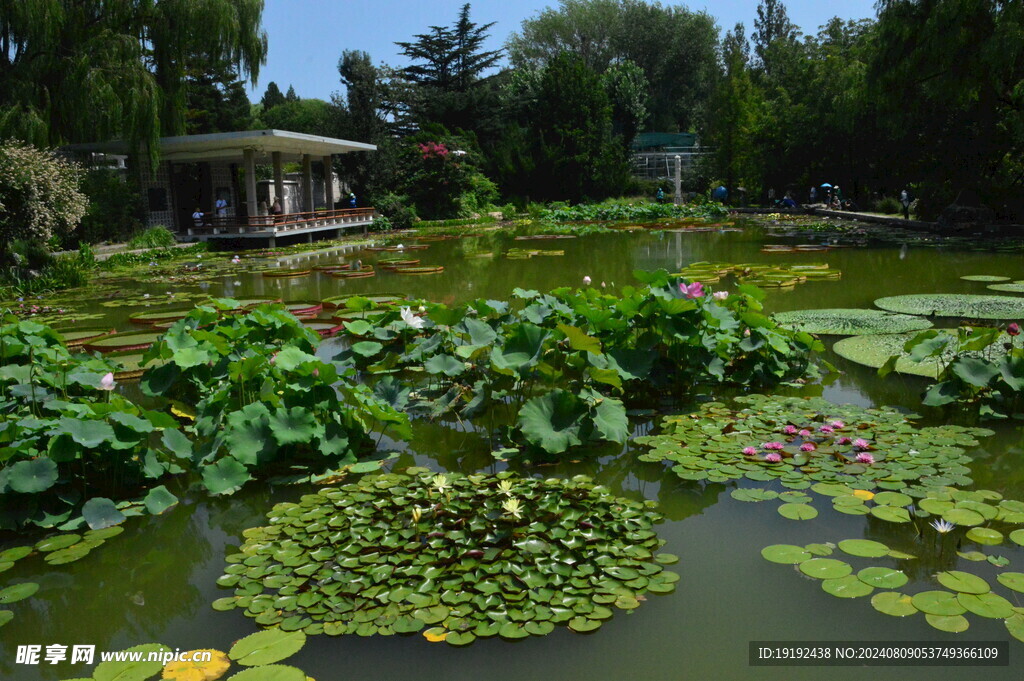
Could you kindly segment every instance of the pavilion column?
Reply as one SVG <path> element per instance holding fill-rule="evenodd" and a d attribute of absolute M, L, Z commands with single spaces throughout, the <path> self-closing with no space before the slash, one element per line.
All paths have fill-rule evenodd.
<path fill-rule="evenodd" d="M 333 210 L 335 203 L 333 179 L 334 180 L 332 155 L 325 155 L 322 160 L 323 166 L 324 185 L 325 199 L 327 210 Z"/>
<path fill-rule="evenodd" d="M 275 198 L 280 201 L 282 212 L 286 212 L 284 194 L 284 184 L 281 152 L 272 152 L 273 175 L 275 190 Z"/>
<path fill-rule="evenodd" d="M 313 196 L 312 156 L 308 154 L 303 154 L 302 160 L 303 182 L 303 210 L 307 212 L 311 212 L 315 210 Z"/>
<path fill-rule="evenodd" d="M 248 148 L 243 151 L 244 157 L 245 187 L 248 222 L 250 224 L 255 224 L 254 220 L 258 214 L 257 192 L 255 158 L 255 149 Z"/>

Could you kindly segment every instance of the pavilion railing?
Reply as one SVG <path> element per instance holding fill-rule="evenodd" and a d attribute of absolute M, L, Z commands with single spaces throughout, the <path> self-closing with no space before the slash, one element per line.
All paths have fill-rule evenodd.
<path fill-rule="evenodd" d="M 341 227 L 350 224 L 368 224 L 375 215 L 375 208 L 369 207 L 324 210 L 272 215 L 260 215 L 245 217 L 205 215 L 202 225 L 195 224 L 188 227 L 187 232 L 189 236 L 240 234 L 283 234 L 294 231 L 322 227 L 326 228 Z"/>

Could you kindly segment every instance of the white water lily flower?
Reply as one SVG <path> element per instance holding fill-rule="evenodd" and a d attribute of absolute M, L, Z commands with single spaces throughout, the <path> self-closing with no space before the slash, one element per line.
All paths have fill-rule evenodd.
<path fill-rule="evenodd" d="M 417 523 L 420 521 L 422 514 L 422 510 L 418 507 L 414 507 L 411 512 L 411 515 L 413 523 Z"/>
<path fill-rule="evenodd" d="M 449 488 L 448 479 L 443 475 L 437 475 L 432 478 L 432 485 L 436 488 L 439 493 L 443 493 L 445 489 Z"/>
<path fill-rule="evenodd" d="M 500 492 L 510 497 L 512 493 L 512 482 L 508 480 L 503 480 L 498 484 L 498 488 Z"/>
<path fill-rule="evenodd" d="M 948 533 L 955 529 L 956 525 L 945 520 L 941 519 L 932 522 L 931 525 L 936 531 L 942 534 Z"/>
<path fill-rule="evenodd" d="M 409 307 L 402 307 L 400 312 L 401 318 L 407 325 L 415 329 L 421 329 L 425 326 L 425 321 L 413 314 Z"/>
<path fill-rule="evenodd" d="M 510 498 L 502 503 L 503 510 L 510 515 L 518 519 L 521 518 L 521 513 L 522 509 L 520 500 L 516 498 Z"/>

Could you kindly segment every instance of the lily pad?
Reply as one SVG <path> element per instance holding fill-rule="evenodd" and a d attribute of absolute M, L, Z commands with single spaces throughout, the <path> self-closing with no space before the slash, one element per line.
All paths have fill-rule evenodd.
<path fill-rule="evenodd" d="M 895 314 L 879 310 L 867 309 L 840 309 L 822 309 L 800 310 L 776 313 L 775 318 L 780 324 L 797 330 L 815 334 L 826 335 L 857 336 L 871 334 L 891 334 L 925 330 L 932 326 L 931 322 L 921 317 L 903 314 Z"/>
<path fill-rule="evenodd" d="M 936 578 L 940 584 L 953 591 L 969 594 L 983 594 L 990 591 L 990 586 L 985 580 L 975 575 L 961 571 L 953 570 L 937 573 Z"/>
<path fill-rule="evenodd" d="M 996 530 L 989 528 L 974 527 L 966 532 L 966 538 L 977 543 L 985 545 L 997 545 L 1002 543 L 1003 539 L 1002 533 Z"/>
<path fill-rule="evenodd" d="M 837 597 L 844 598 L 854 598 L 866 596 L 870 594 L 874 591 L 874 587 L 859 579 L 853 575 L 848 575 L 844 577 L 824 580 L 821 584 L 822 588 L 825 592 Z"/>
<path fill-rule="evenodd" d="M 799 570 L 808 576 L 820 579 L 834 579 L 844 577 L 852 573 L 852 567 L 847 563 L 835 559 L 827 558 L 813 558 L 799 564 Z"/>
<path fill-rule="evenodd" d="M 779 514 L 786 518 L 793 520 L 807 520 L 812 519 L 818 516 L 818 512 L 813 506 L 803 503 L 787 503 L 779 506 L 777 510 Z"/>
<path fill-rule="evenodd" d="M 254 667 L 242 670 L 232 676 L 228 677 L 227 681 L 309 681 L 307 675 L 301 670 L 295 667 L 284 665 L 268 665 L 266 666 Z"/>
<path fill-rule="evenodd" d="M 884 567 L 868 567 L 861 570 L 857 573 L 857 578 L 865 583 L 874 587 L 890 589 L 895 589 L 904 586 L 908 581 L 907 575 L 903 572 L 896 569 Z"/>
<path fill-rule="evenodd" d="M 888 547 L 882 543 L 871 540 L 861 539 L 850 539 L 838 542 L 838 547 L 844 552 L 854 556 L 871 558 L 880 557 L 887 555 L 889 551 Z"/>
<path fill-rule="evenodd" d="M 915 294 L 880 298 L 874 301 L 875 305 L 881 309 L 904 314 L 958 318 L 996 320 L 1012 320 L 1024 317 L 1024 298 L 1008 296 L 961 294 Z"/>
<path fill-rule="evenodd" d="M 891 616 L 900 617 L 905 617 L 920 612 L 913 604 L 911 596 L 902 593 L 889 591 L 891 592 L 881 592 L 874 595 L 871 600 L 872 606 L 878 611 Z"/>
<path fill-rule="evenodd" d="M 951 633 L 960 633 L 969 629 L 969 621 L 961 615 L 943 616 L 928 613 L 925 620 L 934 628 L 941 631 Z"/>
<path fill-rule="evenodd" d="M 793 545 L 780 544 L 766 547 L 761 551 L 762 556 L 768 561 L 781 564 L 797 564 L 812 559 L 813 555 L 802 547 Z"/>
<path fill-rule="evenodd" d="M 983 282 L 997 282 L 1010 281 L 1012 277 L 997 275 L 966 275 L 959 278 L 966 281 Z"/>
<path fill-rule="evenodd" d="M 960 593 L 956 598 L 967 610 L 979 616 L 994 619 L 1003 619 L 1013 616 L 1015 612 L 1013 604 L 1003 597 L 993 593 L 972 594 Z"/>
<path fill-rule="evenodd" d="M 0 590 L 0 604 L 7 604 L 20 601 L 30 597 L 38 591 L 39 587 L 38 583 L 26 582 L 8 586 Z"/>
<path fill-rule="evenodd" d="M 1024 593 L 1024 573 L 1014 572 L 1002 572 L 997 574 L 996 579 L 1004 586 L 1014 591 Z"/>
<path fill-rule="evenodd" d="M 912 596 L 912 604 L 919 610 L 925 613 L 938 616 L 951 616 L 960 615 L 967 611 L 965 607 L 958 601 L 955 594 L 948 592 L 935 590 L 920 592 Z"/>
<path fill-rule="evenodd" d="M 279 629 L 269 629 L 245 637 L 234 644 L 228 652 L 228 657 L 244 666 L 260 666 L 275 663 L 287 658 L 299 651 L 306 643 L 306 634 L 301 631 L 286 632 Z"/>

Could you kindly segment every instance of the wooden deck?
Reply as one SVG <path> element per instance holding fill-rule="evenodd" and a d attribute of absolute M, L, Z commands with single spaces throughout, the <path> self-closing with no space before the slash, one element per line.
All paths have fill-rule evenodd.
<path fill-rule="evenodd" d="M 314 233 L 331 230 L 341 231 L 347 229 L 362 228 L 365 233 L 373 221 L 376 214 L 374 208 L 348 208 L 276 215 L 263 215 L 244 218 L 206 216 L 203 226 L 194 225 L 189 227 L 180 239 L 193 241 L 198 240 L 250 238 L 261 239 L 269 239 L 272 246 L 276 238 L 290 235 L 305 234 L 310 242 Z"/>

